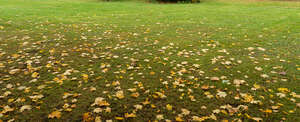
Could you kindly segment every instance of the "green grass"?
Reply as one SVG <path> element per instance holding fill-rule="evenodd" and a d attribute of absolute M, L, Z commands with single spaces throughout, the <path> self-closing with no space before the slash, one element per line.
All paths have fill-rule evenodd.
<path fill-rule="evenodd" d="M 195 116 L 202 117 L 208 117 L 206 121 L 234 120 L 253 121 L 254 117 L 260 118 L 264 121 L 278 121 L 282 120 L 294 122 L 299 121 L 300 67 L 300 2 L 248 1 L 205 1 L 199 4 L 158 4 L 139 2 L 100 2 L 89 0 L 0 0 L 0 121 L 14 120 L 19 121 L 86 121 L 101 117 L 102 120 L 111 120 L 116 121 L 122 117 L 120 121 L 150 121 L 158 120 L 157 115 L 163 115 L 163 118 L 173 121 L 180 117 L 183 121 L 192 121 Z M 111 105 L 105 106 L 92 105 L 97 97 L 103 97 Z M 116 95 L 117 91 L 123 91 L 124 98 L 119 99 Z M 19 111 L 23 105 L 30 105 L 30 110 Z M 235 84 L 235 79 L 246 80 L 239 86 Z M 217 81 L 210 81 L 211 77 L 226 77 Z M 62 115 L 51 118 L 50 114 L 55 111 Z M 244 100 L 243 94 L 254 97 L 248 101 Z M 135 113 L 136 117 L 125 117 L 125 113 Z M 33 99 L 28 96 L 43 95 L 40 99 Z M 186 109 L 191 112 L 186 115 L 182 114 L 182 109 Z M 92 111 L 96 108 L 100 108 L 104 111 L 97 113 Z M 166 108 L 167 103 L 173 106 L 172 111 Z M 165 94 L 166 98 L 159 98 L 159 93 Z M 218 94 L 226 93 L 227 97 L 219 97 Z M 137 92 L 139 96 L 135 98 L 130 95 Z M 62 98 L 67 93 L 74 94 L 66 98 Z M 142 109 L 136 109 L 135 105 L 143 105 Z M 12 69 L 19 69 L 19 72 L 12 73 Z M 277 88 L 287 88 L 289 91 L 283 91 Z M 235 112 L 231 111 L 239 106 L 241 108 Z M 254 84 L 259 85 L 258 89 L 254 90 Z M 111 108 L 111 112 L 105 112 L 106 108 Z M 269 76 L 265 78 L 261 77 L 262 73 Z M 37 77 L 31 75 L 35 73 L 40 73 Z M 127 89 L 137 89 L 133 93 Z M 261 67 L 261 71 L 256 70 L 255 67 Z M 213 98 L 207 98 L 209 92 Z M 212 63 L 213 58 L 217 58 L 216 62 Z M 83 74 L 89 75 L 85 80 Z M 208 89 L 202 88 L 206 86 L 212 86 Z M 150 104 L 142 104 L 148 100 Z M 223 63 L 230 60 L 231 64 Z M 217 120 L 213 119 L 212 115 L 216 116 Z M 63 73 L 70 71 L 69 75 Z M 194 101 L 189 97 L 195 97 Z M 248 106 L 245 110 L 242 106 Z M 9 110 L 7 106 L 14 109 Z M 227 52 L 222 52 L 223 48 Z"/>

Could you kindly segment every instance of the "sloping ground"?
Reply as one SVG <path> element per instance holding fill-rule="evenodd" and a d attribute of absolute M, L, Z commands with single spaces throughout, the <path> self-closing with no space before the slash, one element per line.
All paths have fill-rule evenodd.
<path fill-rule="evenodd" d="M 299 83 L 300 57 L 300 29 L 300 7 L 296 4 L 277 2 L 229 2 L 207 1 L 200 4 L 157 4 L 126 2 L 106 2 L 54 0 L 0 0 L 0 121 L 123 121 L 218 121 L 225 120 L 236 121 L 240 120 L 245 121 L 299 121 L 300 91 Z"/>

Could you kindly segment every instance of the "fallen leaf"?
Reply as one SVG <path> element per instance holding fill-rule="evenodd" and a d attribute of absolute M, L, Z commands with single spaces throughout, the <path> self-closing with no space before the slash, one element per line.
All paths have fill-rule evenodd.
<path fill-rule="evenodd" d="M 122 117 L 115 117 L 116 120 L 124 120 L 124 118 Z"/>
<path fill-rule="evenodd" d="M 258 117 L 252 117 L 252 119 L 258 122 L 261 121 L 263 121 L 263 119 Z"/>
<path fill-rule="evenodd" d="M 182 108 L 184 109 L 181 109 L 183 115 L 189 115 L 190 113 L 190 111 L 186 109 Z"/>
<path fill-rule="evenodd" d="M 168 111 L 172 110 L 172 105 L 168 104 L 166 106 L 167 110 L 170 110 Z"/>
<path fill-rule="evenodd" d="M 15 74 L 21 70 L 19 69 L 12 69 L 14 70 L 10 70 L 9 73 L 10 74 L 12 75 Z"/>
<path fill-rule="evenodd" d="M 20 112 L 23 112 L 25 110 L 31 110 L 32 106 L 31 108 L 31 105 L 24 105 L 20 108 Z"/>
<path fill-rule="evenodd" d="M 40 74 L 36 72 L 34 72 L 34 74 L 33 72 L 31 76 L 34 78 L 35 78 Z"/>
<path fill-rule="evenodd" d="M 136 117 L 136 114 L 134 113 L 129 113 L 131 114 L 125 113 L 125 117 L 128 118 L 132 118 Z"/>
<path fill-rule="evenodd" d="M 61 116 L 61 112 L 59 111 L 53 111 L 52 113 L 48 115 L 48 118 L 58 118 L 58 120 Z"/>
<path fill-rule="evenodd" d="M 117 91 L 116 93 L 116 97 L 120 99 L 123 99 L 124 97 L 123 91 Z"/>
<path fill-rule="evenodd" d="M 163 115 L 161 114 L 157 115 L 156 118 L 157 120 L 161 120 L 164 119 Z"/>
<path fill-rule="evenodd" d="M 211 77 L 210 80 L 213 81 L 218 81 L 221 80 L 217 77 Z"/>
<path fill-rule="evenodd" d="M 177 116 L 176 118 L 175 116 L 175 120 L 178 122 L 183 122 L 184 121 L 181 117 Z"/>
<path fill-rule="evenodd" d="M 85 122 L 89 122 L 93 121 L 93 117 L 91 116 L 89 112 L 85 113 L 83 115 L 83 121 Z"/>
<path fill-rule="evenodd" d="M 95 122 L 102 122 L 101 118 L 102 117 L 98 116 L 95 118 Z"/>

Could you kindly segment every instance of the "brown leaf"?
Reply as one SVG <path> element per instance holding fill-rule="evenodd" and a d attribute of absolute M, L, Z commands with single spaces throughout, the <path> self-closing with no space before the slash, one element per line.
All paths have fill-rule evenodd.
<path fill-rule="evenodd" d="M 218 81 L 221 80 L 217 77 L 211 77 L 210 80 L 214 81 Z"/>

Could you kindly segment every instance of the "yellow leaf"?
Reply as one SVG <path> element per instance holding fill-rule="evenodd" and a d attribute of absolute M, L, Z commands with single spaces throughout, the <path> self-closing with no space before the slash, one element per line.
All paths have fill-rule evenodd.
<path fill-rule="evenodd" d="M 102 122 L 101 118 L 102 117 L 98 116 L 95 118 L 95 122 Z"/>
<path fill-rule="evenodd" d="M 152 109 L 153 108 L 157 108 L 156 107 L 154 104 L 151 104 Z"/>
<path fill-rule="evenodd" d="M 263 121 L 263 119 L 258 117 L 252 117 L 252 119 L 258 122 L 261 121 Z"/>
<path fill-rule="evenodd" d="M 201 86 L 201 89 L 206 90 L 210 89 L 209 88 L 209 86 L 208 85 L 205 85 Z"/>
<path fill-rule="evenodd" d="M 17 58 L 21 55 L 16 54 L 12 54 L 12 57 Z"/>
<path fill-rule="evenodd" d="M 226 115 L 228 114 L 225 110 L 221 110 L 221 114 L 222 113 Z"/>
<path fill-rule="evenodd" d="M 8 103 L 10 103 L 14 101 L 14 99 L 12 98 L 10 99 L 8 99 Z"/>
<path fill-rule="evenodd" d="M 255 83 L 253 86 L 255 86 L 253 87 L 257 89 L 261 88 L 261 86 Z"/>
<path fill-rule="evenodd" d="M 52 49 L 48 51 L 50 52 L 49 53 L 52 55 L 54 54 L 55 50 L 56 49 Z"/>
<path fill-rule="evenodd" d="M 125 113 L 125 117 L 128 118 L 132 118 L 136 117 L 136 114 L 132 113 L 128 114 L 129 113 Z"/>
<path fill-rule="evenodd" d="M 244 114 L 247 118 L 251 118 L 252 117 L 248 114 L 246 113 Z"/>
<path fill-rule="evenodd" d="M 125 118 L 121 117 L 115 117 L 116 120 L 123 120 Z"/>
<path fill-rule="evenodd" d="M 53 111 L 52 113 L 48 115 L 48 118 L 58 118 L 58 120 L 61 116 L 61 112 L 57 111 Z"/>
<path fill-rule="evenodd" d="M 110 104 L 106 101 L 99 101 L 97 104 L 100 106 L 109 106 Z"/>
<path fill-rule="evenodd" d="M 290 92 L 289 89 L 285 88 L 279 88 L 277 89 L 279 92 L 286 93 Z"/>
<path fill-rule="evenodd" d="M 247 94 L 242 97 L 244 98 L 243 102 L 252 102 L 254 100 L 253 97 L 253 96 Z"/>
<path fill-rule="evenodd" d="M 91 116 L 89 112 L 85 113 L 83 115 L 83 121 L 85 122 L 89 122 L 93 121 L 93 117 Z"/>
<path fill-rule="evenodd" d="M 83 80 L 86 81 L 87 81 L 89 76 L 86 74 L 82 74 Z"/>
<path fill-rule="evenodd" d="M 155 72 L 151 71 L 153 72 L 150 72 L 150 75 L 155 75 Z"/>
<path fill-rule="evenodd" d="M 195 121 L 199 122 L 206 121 L 204 120 L 211 118 L 206 116 L 202 117 L 194 116 L 192 117 L 193 121 Z"/>
<path fill-rule="evenodd" d="M 34 74 L 33 72 L 31 76 L 34 78 L 35 78 L 40 74 L 36 72 L 34 72 Z"/>
<path fill-rule="evenodd" d="M 10 69 L 9 74 L 13 74 L 11 75 L 15 74 L 21 70 L 19 69 L 14 69 L 12 70 L 11 71 Z"/>
<path fill-rule="evenodd" d="M 124 97 L 123 91 L 117 91 L 116 93 L 116 97 L 120 99 L 123 99 Z"/>
<path fill-rule="evenodd" d="M 3 107 L 3 111 L 0 112 L 3 114 L 5 114 L 7 112 L 14 111 L 14 108 L 11 108 L 11 107 L 7 105 Z"/>
<path fill-rule="evenodd" d="M 181 117 L 177 117 L 174 119 L 178 122 L 183 122 L 184 121 Z"/>
<path fill-rule="evenodd" d="M 159 96 L 161 98 L 166 98 L 166 97 L 163 93 L 157 92 L 154 93 Z"/>
<path fill-rule="evenodd" d="M 159 120 L 165 119 L 163 118 L 165 117 L 161 114 L 160 114 L 156 116 L 156 119 Z"/>
<path fill-rule="evenodd" d="M 136 93 L 132 93 L 131 96 L 136 98 L 140 95 L 139 94 L 137 91 Z"/>
<path fill-rule="evenodd" d="M 146 100 L 142 103 L 145 105 L 150 104 L 149 100 L 148 99 L 147 97 Z"/>
<path fill-rule="evenodd" d="M 47 64 L 46 67 L 49 68 L 53 66 L 51 64 Z"/>
<path fill-rule="evenodd" d="M 268 109 L 267 109 L 262 112 L 268 113 L 272 113 L 272 110 Z"/>
<path fill-rule="evenodd" d="M 172 110 L 172 105 L 168 104 L 166 106 L 167 110 Z"/>

